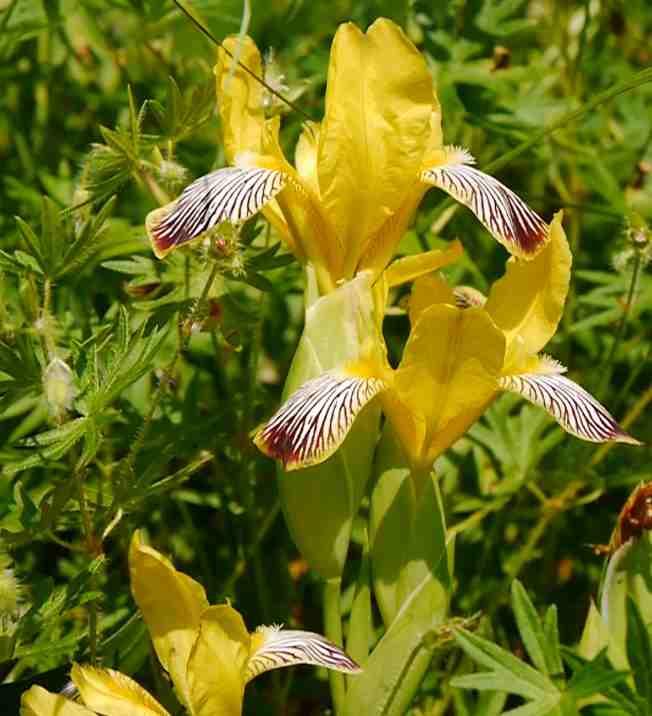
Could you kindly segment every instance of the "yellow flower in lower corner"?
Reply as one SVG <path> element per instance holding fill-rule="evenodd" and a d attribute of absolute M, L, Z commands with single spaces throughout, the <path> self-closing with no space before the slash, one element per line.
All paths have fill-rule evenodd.
<path fill-rule="evenodd" d="M 361 409 L 378 395 L 411 465 L 426 468 L 474 423 L 501 391 L 511 391 L 544 408 L 567 432 L 591 442 L 617 441 L 636 444 L 636 440 L 625 433 L 602 405 L 581 387 L 563 375 L 565 368 L 549 357 L 538 355 L 554 334 L 562 315 L 570 279 L 571 255 L 561 223 L 561 211 L 551 224 L 549 243 L 529 262 L 510 257 L 505 275 L 493 285 L 488 298 L 468 287 L 453 289 L 436 275 L 424 276 L 415 281 L 409 310 L 411 331 L 397 370 L 373 360 L 346 364 L 302 385 L 257 434 L 254 441 L 263 452 L 282 461 L 289 470 L 324 461 L 337 450 Z"/>
<path fill-rule="evenodd" d="M 252 633 L 248 631 L 240 614 L 228 604 L 210 606 L 203 587 L 190 577 L 176 570 L 170 561 L 154 549 L 144 544 L 136 533 L 130 546 L 129 559 L 132 591 L 146 623 L 160 663 L 170 676 L 179 699 L 192 716 L 241 716 L 245 685 L 255 677 L 268 670 L 298 664 L 308 664 L 352 674 L 360 672 L 358 665 L 340 649 L 322 636 L 311 632 L 282 629 L 278 626 L 260 627 Z M 118 671 L 75 665 L 70 676 L 79 694 L 80 704 L 35 685 L 22 696 L 21 716 L 94 716 L 98 714 L 114 716 L 166 716 L 169 712 L 132 679 Z"/>

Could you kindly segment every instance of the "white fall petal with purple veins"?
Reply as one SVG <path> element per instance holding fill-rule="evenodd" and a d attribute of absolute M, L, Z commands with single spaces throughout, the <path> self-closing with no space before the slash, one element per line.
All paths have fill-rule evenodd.
<path fill-rule="evenodd" d="M 249 658 L 246 665 L 245 678 L 247 682 L 265 671 L 293 665 L 303 664 L 323 667 L 332 670 L 353 674 L 362 672 L 359 665 L 348 656 L 345 652 L 323 636 L 312 632 L 293 630 L 285 630 L 278 626 L 259 627 L 253 637 L 254 641 L 262 636 L 262 643 Z"/>
<path fill-rule="evenodd" d="M 292 395 L 256 435 L 255 443 L 266 455 L 283 461 L 286 471 L 298 467 L 304 467 L 323 461 L 339 447 L 361 409 L 388 385 L 382 379 L 348 375 L 344 372 L 332 371 L 307 382 Z"/>
<path fill-rule="evenodd" d="M 560 374 L 561 370 L 556 372 L 510 375 L 500 378 L 500 384 L 503 389 L 518 394 L 534 404 L 544 408 L 566 431 L 581 439 L 598 443 L 609 441 L 614 441 L 632 444 L 641 443 L 625 433 L 604 406 L 578 384 Z"/>
<path fill-rule="evenodd" d="M 177 201 L 170 206 L 148 215 L 148 225 L 157 255 L 162 256 L 170 250 L 200 236 L 210 229 L 225 221 L 236 224 L 249 219 L 277 195 L 286 184 L 287 177 L 283 172 L 261 168 L 229 167 L 215 171 L 196 180 L 185 189 Z"/>
<path fill-rule="evenodd" d="M 545 241 L 548 233 L 548 226 L 538 214 L 531 209 L 512 191 L 496 179 L 474 168 L 475 158 L 466 150 L 455 147 L 446 147 L 449 157 L 446 163 L 426 170 L 421 174 L 422 181 L 442 189 L 458 201 L 468 207 L 491 233 L 499 241 L 512 253 L 525 257 L 534 255 Z"/>

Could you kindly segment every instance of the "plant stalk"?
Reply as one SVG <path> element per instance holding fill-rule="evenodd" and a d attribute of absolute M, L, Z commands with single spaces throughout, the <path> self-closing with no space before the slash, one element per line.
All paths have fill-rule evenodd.
<path fill-rule="evenodd" d="M 631 278 L 626 301 L 613 343 L 604 364 L 601 382 L 598 394 L 603 398 L 613 372 L 613 365 L 620 346 L 624 337 L 630 312 L 633 304 L 635 291 L 638 283 L 642 263 L 641 254 L 638 250 L 635 255 Z"/>

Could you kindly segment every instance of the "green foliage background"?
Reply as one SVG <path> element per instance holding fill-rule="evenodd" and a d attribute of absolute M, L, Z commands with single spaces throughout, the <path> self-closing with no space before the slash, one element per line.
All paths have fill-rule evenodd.
<path fill-rule="evenodd" d="M 227 242 L 206 302 L 197 303 L 211 268 L 202 249 L 180 252 L 160 263 L 151 254 L 142 223 L 162 190 L 173 197 L 189 180 L 223 164 L 212 77 L 215 50 L 167 0 L 0 0 L 0 535 L 22 587 L 20 619 L 0 619 L 6 637 L 0 637 L 0 703 L 8 703 L 33 680 L 60 688 L 71 660 L 99 656 L 103 663 L 133 674 L 169 703 L 169 688 L 159 674 L 129 593 L 125 550 L 134 528 L 147 527 L 152 542 L 205 585 L 212 602 L 230 597 L 250 625 L 279 622 L 321 631 L 320 587 L 291 544 L 279 508 L 273 464 L 256 453 L 248 435 L 275 407 L 302 326 L 302 275 L 262 224 L 249 226 L 240 245 Z M 480 0 L 429 2 L 271 0 L 253 3 L 249 32 L 261 48 L 271 47 L 301 108 L 315 119 L 321 117 L 330 40 L 339 22 L 350 19 L 364 27 L 381 15 L 398 20 L 428 57 L 443 108 L 446 143 L 470 146 L 482 169 L 540 131 L 651 64 L 652 9 L 647 1 Z M 438 464 L 449 525 L 457 535 L 455 615 L 484 614 L 496 641 L 518 651 L 519 639 L 509 605 L 510 585 L 518 576 L 537 607 L 557 603 L 562 641 L 576 643 L 603 565 L 587 545 L 607 542 L 619 508 L 638 481 L 652 479 L 650 449 L 602 448 L 573 441 L 535 408 L 505 397 Z M 650 443 L 652 279 L 626 228 L 652 221 L 652 85 L 648 82 L 615 97 L 561 126 L 496 173 L 548 220 L 561 206 L 575 259 L 572 289 L 561 329 L 548 349 L 640 439 Z M 467 211 L 452 211 L 440 192 L 432 191 L 399 250 L 409 254 L 460 237 L 468 253 L 449 273 L 450 280 L 484 289 L 503 271 L 504 253 Z M 248 713 L 321 713 L 328 703 L 327 683 L 314 671 L 294 670 L 262 678 L 247 689 Z M 474 699 L 449 685 L 451 677 L 469 669 L 460 652 L 449 645 L 429 676 L 415 707 L 422 713 L 474 713 Z M 196 6 L 219 39 L 240 29 L 243 5 L 237 0 L 196 0 Z M 53 415 L 45 369 L 56 355 L 70 366 L 76 397 L 69 409 Z M 407 333 L 407 318 L 394 312 L 384 326 L 394 360 Z M 302 119 L 289 113 L 282 136 L 290 156 Z M 359 543 L 350 554 L 351 575 L 358 573 Z"/>

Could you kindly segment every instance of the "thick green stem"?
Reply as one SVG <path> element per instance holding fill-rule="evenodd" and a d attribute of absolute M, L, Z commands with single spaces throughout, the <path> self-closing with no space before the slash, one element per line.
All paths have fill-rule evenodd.
<path fill-rule="evenodd" d="M 433 648 L 421 644 L 412 656 L 411 660 L 406 666 L 399 683 L 393 695 L 391 700 L 384 711 L 383 716 L 403 716 L 407 711 L 430 665 L 433 655 Z"/>
<path fill-rule="evenodd" d="M 335 644 L 342 647 L 343 643 L 340 600 L 341 578 L 333 578 L 326 581 L 324 589 L 324 623 L 326 636 Z M 344 675 L 334 671 L 329 671 L 329 677 L 334 715 L 339 716 L 344 713 L 345 691 Z"/>

